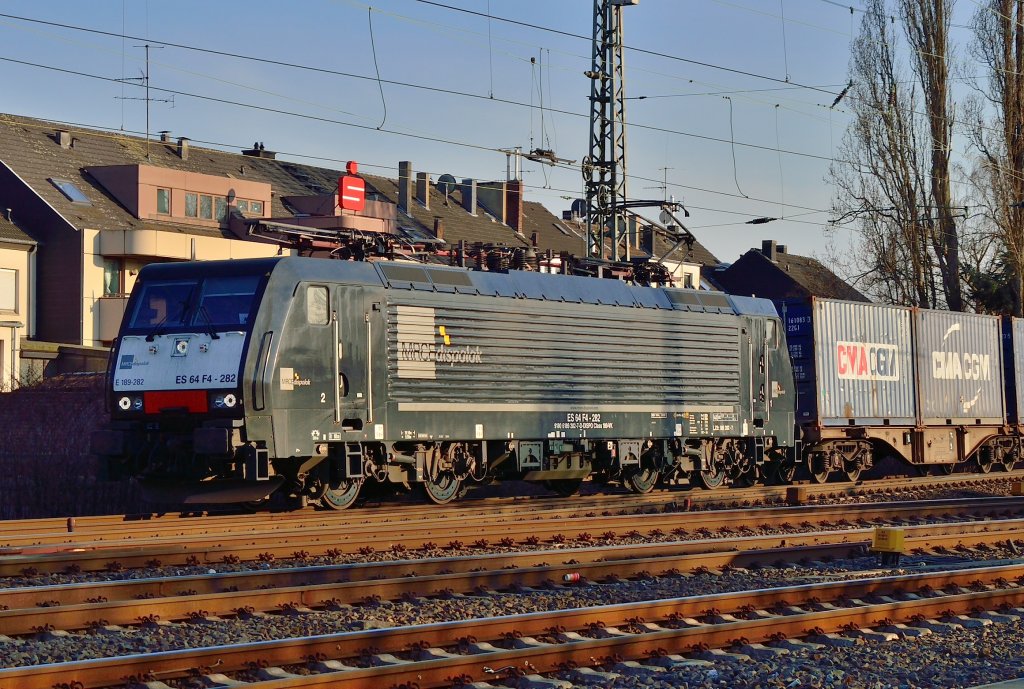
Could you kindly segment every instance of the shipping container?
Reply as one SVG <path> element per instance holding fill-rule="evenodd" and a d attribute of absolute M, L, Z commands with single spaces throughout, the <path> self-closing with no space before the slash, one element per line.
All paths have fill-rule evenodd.
<path fill-rule="evenodd" d="M 921 421 L 926 425 L 1001 424 L 1005 415 L 1004 392 L 999 316 L 918 309 L 913 314 L 919 378 L 919 400 Z"/>
<path fill-rule="evenodd" d="M 914 425 L 916 418 L 916 403 L 910 309 L 906 307 L 813 298 L 809 300 L 786 300 L 780 304 L 793 366 L 798 397 L 797 406 L 797 423 L 826 426 L 855 425 Z"/>
<path fill-rule="evenodd" d="M 1002 321 L 1003 347 L 1003 368 L 1005 379 L 1005 393 L 1007 417 L 1010 423 L 1020 424 L 1024 422 L 1024 407 L 1021 403 L 1024 398 L 1024 319 L 1013 317 L 1004 317 Z"/>

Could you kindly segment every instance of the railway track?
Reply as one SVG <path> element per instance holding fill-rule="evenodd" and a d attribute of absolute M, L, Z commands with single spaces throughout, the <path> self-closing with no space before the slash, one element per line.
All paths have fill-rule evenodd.
<path fill-rule="evenodd" d="M 687 661 L 677 654 L 725 647 L 751 655 L 785 653 L 803 643 L 790 640 L 803 637 L 813 644 L 835 634 L 879 640 L 921 634 L 950 625 L 992 625 L 1024 619 L 1023 563 L 1013 565 L 796 586 L 470 620 L 159 653 L 0 670 L 0 689 L 40 689 L 79 684 L 84 687 L 123 686 L 126 678 L 135 682 L 205 677 L 207 683 L 224 682 L 223 673 L 231 673 L 231 681 L 277 689 L 296 687 L 449 686 L 481 679 L 595 666 L 627 668 L 623 660 L 643 660 L 640 671 L 653 673 Z"/>
<path fill-rule="evenodd" d="M 460 549 L 470 542 L 475 548 L 528 546 L 534 548 L 543 543 L 583 546 L 597 539 L 651 539 L 708 537 L 714 534 L 752 534 L 765 531 L 822 528 L 845 529 L 858 524 L 912 524 L 927 520 L 950 519 L 1003 519 L 1024 513 L 1024 497 L 999 497 L 927 501 L 914 503 L 868 503 L 700 512 L 665 512 L 608 516 L 592 514 L 564 518 L 500 522 L 493 519 L 480 523 L 450 518 L 354 525 L 335 523 L 324 526 L 252 531 L 237 535 L 213 534 L 191 534 L 183 544 L 180 535 L 137 538 L 121 541 L 80 541 L 55 551 L 26 548 L 0 556 L 0 576 L 12 577 L 46 573 L 108 571 L 145 567 L 232 564 L 245 561 L 304 560 L 314 557 L 391 551 L 393 555 L 411 550 Z M 763 548 L 779 546 L 778 534 L 760 537 Z M 440 532 L 447 541 L 438 543 Z"/>
<path fill-rule="evenodd" d="M 248 514 L 209 514 L 202 512 L 103 516 L 0 521 L 0 554 L 31 546 L 73 544 L 86 540 L 97 543 L 122 541 L 131 538 L 185 537 L 189 536 L 326 527 L 343 523 L 356 526 L 427 519 L 486 517 L 490 519 L 563 518 L 594 511 L 612 514 L 633 514 L 650 510 L 715 509 L 783 504 L 795 489 L 805 501 L 842 500 L 891 495 L 904 490 L 973 490 L 1024 480 L 1024 469 L 1006 473 L 888 479 L 862 483 L 807 484 L 796 486 L 775 486 L 709 491 L 696 490 L 660 491 L 647 495 L 623 493 L 581 495 L 570 498 L 535 497 L 472 499 L 446 506 L 387 502 L 360 509 L 351 509 L 341 513 L 318 511 Z"/>
<path fill-rule="evenodd" d="M 73 630 L 215 616 L 235 616 L 241 613 L 290 611 L 297 609 L 335 609 L 364 602 L 471 592 L 478 589 L 508 589 L 520 586 L 541 586 L 566 579 L 597 580 L 627 577 L 667 576 L 715 568 L 757 567 L 786 562 L 841 559 L 866 553 L 871 540 L 871 528 L 801 534 L 792 537 L 736 538 L 510 553 L 256 571 L 0 589 L 0 635 L 27 635 L 46 629 Z M 1024 529 L 1024 520 L 906 527 L 906 548 L 917 553 L 940 550 L 948 553 L 1018 541 Z"/>

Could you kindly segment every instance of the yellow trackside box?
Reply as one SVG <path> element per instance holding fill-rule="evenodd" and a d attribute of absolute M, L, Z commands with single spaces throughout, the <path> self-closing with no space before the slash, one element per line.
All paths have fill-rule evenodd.
<path fill-rule="evenodd" d="M 876 527 L 874 531 L 871 550 L 876 552 L 891 553 L 904 553 L 904 529 L 891 527 Z"/>

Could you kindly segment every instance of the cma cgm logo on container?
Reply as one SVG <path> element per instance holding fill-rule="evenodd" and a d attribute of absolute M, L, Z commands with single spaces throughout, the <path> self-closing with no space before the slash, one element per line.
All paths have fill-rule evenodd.
<path fill-rule="evenodd" d="M 849 342 L 836 342 L 836 358 L 837 374 L 840 379 L 878 381 L 896 381 L 900 379 L 898 360 L 898 348 L 894 345 L 875 343 Z"/>
<path fill-rule="evenodd" d="M 987 381 L 991 380 L 991 355 L 968 352 L 946 351 L 932 351 L 932 378 L 942 380 L 974 380 Z M 961 324 L 954 324 L 948 328 L 943 338 L 943 347 L 951 334 L 961 332 Z"/>

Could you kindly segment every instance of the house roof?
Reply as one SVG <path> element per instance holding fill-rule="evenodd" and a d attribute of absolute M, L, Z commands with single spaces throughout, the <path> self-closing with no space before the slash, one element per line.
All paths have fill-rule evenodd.
<path fill-rule="evenodd" d="M 264 157 L 249 156 L 204 148 L 190 142 L 188 159 L 182 160 L 177 151 L 177 141 L 146 140 L 137 136 L 89 129 L 18 116 L 0 114 L 0 158 L 72 225 L 97 229 L 136 229 L 144 226 L 195 234 L 210 234 L 209 228 L 136 219 L 88 174 L 88 168 L 112 165 L 140 164 L 269 183 L 274 191 L 268 216 L 287 217 L 291 214 L 281 201 L 282 197 L 333 194 L 342 171 Z M 508 226 L 497 221 L 480 207 L 475 216 L 460 207 L 461 195 L 456 192 L 448 199 L 431 184 L 429 210 L 414 199 L 408 215 L 399 212 L 398 224 L 433 232 L 435 217 L 442 220 L 447 242 L 462 240 L 525 247 L 532 232 L 552 225 L 558 219 L 538 203 L 524 202 L 524 230 L 519 236 Z M 398 180 L 374 175 L 361 175 L 366 183 L 368 198 L 376 195 L 393 203 L 398 203 Z M 65 179 L 74 183 L 89 200 L 89 204 L 73 203 L 52 183 L 50 179 Z M 54 135 L 57 130 L 69 130 L 74 143 L 68 148 L 62 148 Z M 213 233 L 234 237 L 226 230 Z"/>
<path fill-rule="evenodd" d="M 0 243 L 7 241 L 12 241 L 19 244 L 34 244 L 35 242 L 30 236 L 26 234 L 13 222 L 7 219 L 5 215 L 0 214 Z"/>
<path fill-rule="evenodd" d="M 755 294 L 773 299 L 797 296 L 812 296 L 835 299 L 869 302 L 868 298 L 838 276 L 815 258 L 782 252 L 776 252 L 774 261 L 758 249 L 751 249 L 728 268 L 715 274 L 716 279 L 727 291 L 738 294 Z M 798 286 L 805 294 L 797 294 L 786 284 Z M 780 273 L 789 280 L 777 279 Z"/>
<path fill-rule="evenodd" d="M 226 228 L 199 227 L 186 223 L 135 218 L 87 172 L 93 167 L 138 164 L 268 183 L 274 192 L 267 214 L 272 217 L 289 217 L 291 213 L 282 202 L 282 197 L 333 194 L 342 171 L 267 157 L 250 156 L 204 148 L 190 141 L 188 158 L 184 160 L 177 153 L 177 139 L 166 142 L 153 138 L 148 142 L 140 136 L 84 128 L 14 115 L 0 114 L 0 159 L 12 168 L 29 186 L 74 227 L 107 230 L 158 229 L 162 231 L 235 238 Z M 398 212 L 398 224 L 433 234 L 436 218 L 443 224 L 445 241 L 455 243 L 461 240 L 527 248 L 536 232 L 538 249 L 584 255 L 585 248 L 584 232 L 578 226 L 563 222 L 539 202 L 524 200 L 521 233 L 498 221 L 479 204 L 475 216 L 461 207 L 462 192 L 457 188 L 446 197 L 432 184 L 429 188 L 429 209 L 414 198 L 408 214 Z M 363 174 L 368 196 L 398 204 L 398 181 L 387 177 Z M 666 258 L 715 266 L 719 261 L 698 242 L 689 251 L 684 244 Z M 70 180 L 88 200 L 87 204 L 72 202 L 51 180 Z M 58 130 L 70 131 L 72 146 L 63 149 L 55 136 Z M 673 246 L 659 236 L 655 249 L 659 258 Z"/>

